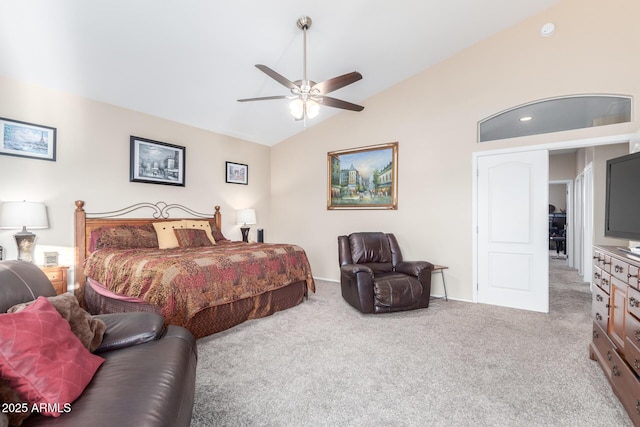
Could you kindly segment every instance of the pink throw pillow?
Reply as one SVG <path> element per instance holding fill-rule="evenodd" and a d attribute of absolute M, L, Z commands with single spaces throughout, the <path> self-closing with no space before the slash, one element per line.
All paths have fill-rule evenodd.
<path fill-rule="evenodd" d="M 37 407 L 42 414 L 55 417 L 70 410 L 70 404 L 77 399 L 91 380 L 104 359 L 89 352 L 72 332 L 68 323 L 45 297 L 39 297 L 35 302 L 19 312 L 10 314 L 0 314 L 0 375 L 5 378 L 20 397 L 28 402 L 30 408 Z"/>

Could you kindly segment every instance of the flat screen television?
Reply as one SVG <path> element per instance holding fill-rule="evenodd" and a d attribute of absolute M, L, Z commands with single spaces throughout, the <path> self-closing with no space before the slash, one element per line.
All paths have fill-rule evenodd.
<path fill-rule="evenodd" d="M 605 236 L 636 241 L 640 241 L 640 151 L 620 157 L 608 160 L 606 167 L 606 195 L 605 218 Z"/>

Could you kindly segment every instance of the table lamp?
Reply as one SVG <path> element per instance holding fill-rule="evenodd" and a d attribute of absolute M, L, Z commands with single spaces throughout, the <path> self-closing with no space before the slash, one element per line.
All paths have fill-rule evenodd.
<path fill-rule="evenodd" d="M 26 229 L 44 229 L 48 228 L 48 221 L 46 207 L 43 203 L 22 201 L 12 201 L 8 202 L 4 202 L 0 208 L 0 229 L 20 229 L 22 230 L 14 235 L 18 250 L 18 260 L 20 260 L 33 263 L 36 235 Z"/>
<path fill-rule="evenodd" d="M 250 228 L 246 225 L 256 224 L 256 215 L 254 209 L 240 209 L 237 213 L 237 219 L 236 223 L 242 225 L 241 230 L 242 234 L 243 242 L 248 242 L 248 234 Z"/>

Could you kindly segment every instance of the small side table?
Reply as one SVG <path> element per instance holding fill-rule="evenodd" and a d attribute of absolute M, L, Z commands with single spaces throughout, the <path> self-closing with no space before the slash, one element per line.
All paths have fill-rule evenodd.
<path fill-rule="evenodd" d="M 448 298 L 446 286 L 444 272 L 444 270 L 449 268 L 449 267 L 441 265 L 435 265 L 431 274 L 439 272 L 441 274 L 442 280 L 445 296 L 445 301 L 448 301 Z"/>
<path fill-rule="evenodd" d="M 67 292 L 67 271 L 69 267 L 65 266 L 38 266 L 46 275 L 51 282 L 55 289 L 58 295 Z"/>

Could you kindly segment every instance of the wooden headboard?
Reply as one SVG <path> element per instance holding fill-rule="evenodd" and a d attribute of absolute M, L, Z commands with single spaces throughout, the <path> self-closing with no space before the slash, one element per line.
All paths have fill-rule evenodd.
<path fill-rule="evenodd" d="M 75 213 L 75 293 L 80 299 L 86 279 L 84 272 L 84 264 L 86 259 L 90 254 L 91 232 L 102 227 L 110 227 L 126 225 L 143 225 L 163 221 L 174 221 L 184 219 L 204 219 L 213 220 L 220 231 L 222 222 L 220 210 L 220 206 L 215 206 L 214 214 L 206 214 L 200 213 L 178 204 L 168 204 L 163 202 L 151 203 L 143 202 L 114 211 L 97 213 L 87 213 L 84 209 L 85 202 L 77 199 Z M 139 210 L 148 210 L 152 211 L 151 216 L 142 218 L 124 216 Z M 176 210 L 188 215 L 188 217 L 170 217 L 170 211 Z"/>

